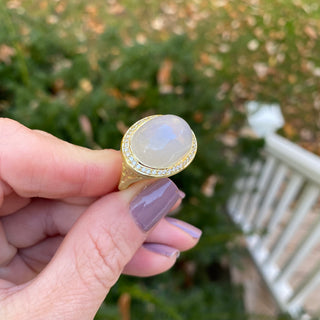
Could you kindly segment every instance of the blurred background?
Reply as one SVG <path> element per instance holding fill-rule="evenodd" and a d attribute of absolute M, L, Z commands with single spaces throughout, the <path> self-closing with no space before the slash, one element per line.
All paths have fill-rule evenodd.
<path fill-rule="evenodd" d="M 14 119 L 31 128 L 42 129 L 70 142 L 92 148 L 119 148 L 122 136 L 128 127 L 142 117 L 153 114 L 177 114 L 188 122 L 198 138 L 199 147 L 195 161 L 188 169 L 172 178 L 187 195 L 177 216 L 201 228 L 204 233 L 199 245 L 190 252 L 182 254 L 173 270 L 150 279 L 139 279 L 123 276 L 111 292 L 95 319 L 219 319 L 252 319 L 243 301 L 243 288 L 232 281 L 229 264 L 246 269 L 239 257 L 247 254 L 239 238 L 242 234 L 229 219 L 226 213 L 226 202 L 234 191 L 234 182 L 244 170 L 240 160 L 244 156 L 250 159 L 258 156 L 264 142 L 252 136 L 246 129 L 246 102 L 254 100 L 280 104 L 285 121 L 280 134 L 313 153 L 320 154 L 320 40 L 320 4 L 315 0 L 180 0 L 172 1 L 140 0 L 108 1 L 50 0 L 29 1 L 25 0 L 0 0 L 0 115 Z M 290 319 L 288 315 L 281 314 L 276 317 L 256 315 L 254 319 Z"/>

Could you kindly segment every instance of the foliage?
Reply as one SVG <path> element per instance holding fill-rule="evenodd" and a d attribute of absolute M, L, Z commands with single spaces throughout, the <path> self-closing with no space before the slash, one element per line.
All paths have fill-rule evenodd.
<path fill-rule="evenodd" d="M 225 213 L 225 203 L 232 191 L 233 180 L 241 172 L 237 160 L 243 153 L 255 156 L 262 143 L 238 135 L 244 122 L 243 102 L 255 99 L 280 103 L 288 121 L 283 133 L 293 139 L 310 143 L 318 138 L 320 96 L 318 92 L 320 71 L 318 31 L 319 5 L 316 1 L 287 1 L 283 0 L 261 1 L 254 0 L 240 1 L 124 1 L 120 4 L 115 0 L 105 2 L 94 0 L 89 3 L 74 0 L 46 1 L 39 2 L 12 0 L 0 2 L 0 114 L 17 120 L 32 128 L 42 129 L 73 143 L 93 148 L 119 148 L 121 138 L 127 127 L 142 117 L 156 113 L 174 113 L 187 120 L 198 138 L 199 151 L 194 162 L 187 170 L 173 178 L 187 195 L 178 217 L 203 228 L 204 235 L 197 248 L 181 256 L 175 268 L 163 275 L 143 280 L 121 277 L 96 319 L 123 319 L 122 310 L 129 307 L 133 319 L 244 319 L 240 289 L 230 285 L 229 273 L 221 266 L 220 261 L 231 250 L 228 244 L 238 232 L 229 222 Z M 126 304 L 117 306 L 126 293 L 129 297 Z M 315 144 L 307 145 L 316 152 Z"/>

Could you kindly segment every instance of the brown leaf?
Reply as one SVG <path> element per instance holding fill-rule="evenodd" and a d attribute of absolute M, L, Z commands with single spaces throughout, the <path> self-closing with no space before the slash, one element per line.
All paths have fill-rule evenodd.
<path fill-rule="evenodd" d="M 290 125 L 292 124 L 286 122 L 283 128 L 284 131 L 286 136 L 289 138 L 293 138 L 297 134 L 296 130 L 293 125 Z"/>
<path fill-rule="evenodd" d="M 289 74 L 288 77 L 288 82 L 291 84 L 295 84 L 296 83 L 298 79 L 296 75 L 294 74 Z"/>
<path fill-rule="evenodd" d="M 193 118 L 196 123 L 202 123 L 203 121 L 204 116 L 202 112 L 198 111 L 197 111 L 193 114 Z"/>
<path fill-rule="evenodd" d="M 151 21 L 151 25 L 152 29 L 159 31 L 160 31 L 164 28 L 165 24 L 165 19 L 163 17 L 159 16 L 160 17 L 157 17 Z"/>
<path fill-rule="evenodd" d="M 79 123 L 82 131 L 83 131 L 85 135 L 88 139 L 90 141 L 91 141 L 93 136 L 92 131 L 92 127 L 91 123 L 89 119 L 86 115 L 80 115 L 79 119 Z"/>
<path fill-rule="evenodd" d="M 123 293 L 119 298 L 118 302 L 118 306 L 121 316 L 121 320 L 130 320 L 130 313 L 131 297 L 129 293 Z"/>
<path fill-rule="evenodd" d="M 122 98 L 122 94 L 120 90 L 116 88 L 108 88 L 107 91 L 108 92 L 110 96 L 114 97 L 116 99 L 120 99 Z"/>
<path fill-rule="evenodd" d="M 103 23 L 99 21 L 98 20 L 97 18 L 89 17 L 89 18 L 86 22 L 86 27 L 90 30 L 96 33 L 97 34 L 102 34 L 104 31 L 105 27 Z"/>
<path fill-rule="evenodd" d="M 313 27 L 307 25 L 306 27 L 305 25 L 304 32 L 305 32 L 307 36 L 314 40 L 316 40 L 318 37 L 317 33 Z"/>
<path fill-rule="evenodd" d="M 110 14 L 115 15 L 120 15 L 125 12 L 125 7 L 122 5 L 118 3 L 113 4 L 115 5 L 110 6 L 108 11 L 109 11 Z"/>
<path fill-rule="evenodd" d="M 209 65 L 210 63 L 210 56 L 207 54 L 209 53 L 203 52 L 200 55 L 200 59 L 201 63 L 205 65 Z"/>
<path fill-rule="evenodd" d="M 64 87 L 64 80 L 61 78 L 59 78 L 55 80 L 53 84 L 52 89 L 53 93 L 56 94 L 61 91 Z"/>
<path fill-rule="evenodd" d="M 230 110 L 226 110 L 224 114 L 223 113 L 223 117 L 221 123 L 222 126 L 229 126 L 229 125 L 232 121 L 232 115 Z"/>
<path fill-rule="evenodd" d="M 128 128 L 124 123 L 123 121 L 118 121 L 116 124 L 117 128 L 122 135 L 124 135 L 128 129 Z"/>
<path fill-rule="evenodd" d="M 57 14 L 64 12 L 66 8 L 67 3 L 62 1 L 60 1 L 55 8 L 56 13 L 59 13 Z"/>
<path fill-rule="evenodd" d="M 214 190 L 215 186 L 219 179 L 218 177 L 214 175 L 210 175 L 206 180 L 203 185 L 202 184 L 201 190 L 204 195 L 208 197 L 212 197 L 214 194 Z"/>
<path fill-rule="evenodd" d="M 87 13 L 92 15 L 95 16 L 97 15 L 98 10 L 96 6 L 92 4 L 88 4 L 87 6 L 86 4 L 85 10 Z"/>
<path fill-rule="evenodd" d="M 160 66 L 157 76 L 157 80 L 160 90 L 161 93 L 168 93 L 172 92 L 173 86 L 172 88 L 171 79 L 171 74 L 173 66 L 173 62 L 169 59 L 165 59 Z"/>
<path fill-rule="evenodd" d="M 139 80 L 134 80 L 129 84 L 129 88 L 132 90 L 139 90 L 139 89 L 147 87 L 148 84 L 146 83 L 148 82 L 144 82 Z"/>
<path fill-rule="evenodd" d="M 19 0 L 11 0 L 7 2 L 7 8 L 10 9 L 16 9 L 21 7 L 21 1 Z M 43 1 L 40 2 L 40 3 L 41 4 Z"/>
<path fill-rule="evenodd" d="M 134 96 L 127 94 L 124 97 L 124 99 L 126 102 L 129 108 L 133 109 L 137 107 L 140 103 L 141 102 L 140 99 Z"/>
<path fill-rule="evenodd" d="M 253 65 L 253 67 L 256 73 L 259 78 L 263 78 L 268 75 L 269 71 L 269 66 L 262 62 L 255 62 Z"/>
<path fill-rule="evenodd" d="M 93 87 L 91 83 L 88 79 L 84 78 L 80 80 L 80 88 L 87 93 L 90 93 L 92 91 Z"/>
<path fill-rule="evenodd" d="M 2 62 L 6 64 L 10 64 L 11 62 L 11 57 L 15 55 L 15 49 L 4 44 L 0 46 L 0 62 Z"/>
<path fill-rule="evenodd" d="M 225 133 L 227 134 L 223 134 L 220 138 L 223 144 L 228 147 L 235 147 L 237 144 L 238 140 L 236 136 L 234 134 L 230 133 Z"/>

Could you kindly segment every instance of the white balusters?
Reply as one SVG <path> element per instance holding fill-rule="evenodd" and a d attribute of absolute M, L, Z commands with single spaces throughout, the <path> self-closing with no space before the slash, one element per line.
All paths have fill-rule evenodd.
<path fill-rule="evenodd" d="M 262 166 L 262 162 L 258 160 L 258 161 L 253 162 L 253 163 L 250 167 L 247 180 L 246 181 L 244 188 L 242 191 L 242 197 L 240 203 L 239 201 L 239 206 L 237 209 L 239 213 L 238 220 L 239 223 L 243 225 L 244 220 L 245 221 L 247 214 L 247 204 L 251 202 L 250 198 L 251 198 L 252 194 L 254 191 L 254 187 L 259 176 L 259 172 L 260 172 Z"/>
<path fill-rule="evenodd" d="M 270 213 L 271 206 L 276 196 L 278 191 L 282 184 L 288 169 L 284 164 L 280 163 L 271 181 L 270 186 L 267 193 L 266 193 L 261 206 L 253 222 L 253 228 L 260 229 L 267 214 Z"/>
<path fill-rule="evenodd" d="M 236 196 L 233 196 L 228 205 L 229 212 L 233 218 L 242 228 L 246 232 L 250 231 L 250 235 L 246 236 L 249 251 L 275 300 L 282 311 L 286 311 L 295 316 L 303 309 L 308 295 L 320 285 L 320 252 L 317 262 L 317 267 L 310 271 L 311 266 L 300 268 L 307 265 L 306 260 L 314 251 L 317 245 L 320 246 L 320 217 L 309 227 L 303 240 L 297 246 L 292 247 L 293 240 L 299 239 L 300 227 L 317 203 L 320 192 L 320 158 L 279 136 L 272 134 L 266 138 L 266 161 L 259 160 L 251 164 L 247 163 L 247 176 L 238 181 Z M 292 282 L 297 271 L 301 278 L 295 278 L 296 282 Z"/>
<path fill-rule="evenodd" d="M 253 191 L 250 202 L 248 204 L 246 217 L 243 223 L 243 224 L 247 230 L 248 228 L 249 230 L 251 222 L 257 211 L 258 206 L 259 202 L 263 196 L 265 190 L 272 175 L 275 165 L 276 161 L 274 157 L 270 155 L 271 156 L 268 156 L 264 165 L 262 169 L 261 175 L 258 180 L 256 185 Z"/>
<path fill-rule="evenodd" d="M 319 240 L 320 232 L 320 220 L 318 217 L 318 220 L 316 224 L 315 224 L 299 247 L 297 249 L 293 255 L 282 269 L 276 280 L 280 282 L 288 280 L 288 279 L 297 268 L 302 261 L 305 257 L 316 244 Z"/>
<path fill-rule="evenodd" d="M 290 239 L 301 223 L 305 216 L 313 206 L 319 194 L 319 187 L 311 183 L 305 187 L 302 195 L 299 200 L 299 202 L 295 211 L 292 218 L 282 233 L 279 240 L 276 243 L 272 249 L 269 256 L 264 263 L 273 263 L 279 256 L 283 251 Z"/>
<path fill-rule="evenodd" d="M 298 192 L 299 191 L 304 180 L 301 174 L 294 173 L 291 177 L 282 196 L 277 205 L 275 209 L 271 214 L 271 217 L 266 228 L 266 235 L 262 238 L 260 243 L 258 243 L 258 246 L 263 247 L 270 238 L 270 236 L 275 229 L 282 218 L 287 211 L 290 205 L 295 198 Z"/>
<path fill-rule="evenodd" d="M 307 278 L 307 280 L 303 282 L 301 286 L 296 289 L 296 291 L 289 300 L 288 303 L 288 309 L 293 311 L 301 309 L 301 307 L 306 299 L 310 293 L 312 293 L 320 283 L 320 262 L 319 262 L 316 267 L 312 270 Z"/>

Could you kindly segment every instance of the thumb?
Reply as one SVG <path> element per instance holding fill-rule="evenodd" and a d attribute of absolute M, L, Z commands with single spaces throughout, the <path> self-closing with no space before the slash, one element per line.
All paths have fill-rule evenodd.
<path fill-rule="evenodd" d="M 145 182 L 136 184 L 126 190 L 113 193 L 101 198 L 92 205 L 88 209 L 79 219 L 67 235 L 53 259 L 43 272 L 19 293 L 25 294 L 27 299 L 22 299 L 30 303 L 30 297 L 37 297 L 37 303 L 36 314 L 31 319 L 92 319 L 109 290 L 116 282 L 125 266 L 145 240 L 149 231 L 162 217 L 166 215 L 179 198 L 179 190 L 170 179 L 164 178 L 145 186 Z M 30 310 L 30 306 L 26 309 Z"/>

